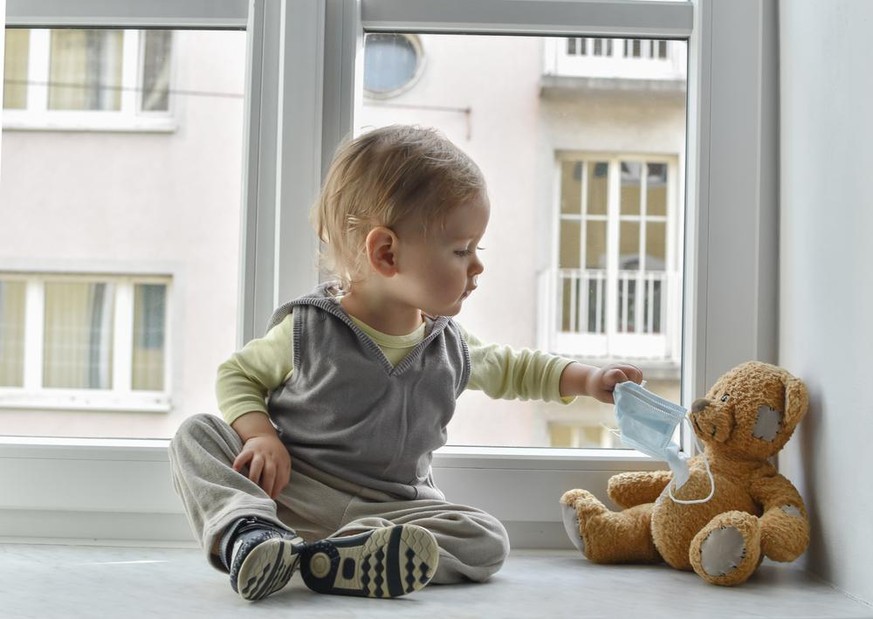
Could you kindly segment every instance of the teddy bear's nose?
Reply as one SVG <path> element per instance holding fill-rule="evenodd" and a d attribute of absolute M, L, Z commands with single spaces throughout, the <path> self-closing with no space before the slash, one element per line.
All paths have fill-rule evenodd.
<path fill-rule="evenodd" d="M 710 404 L 710 400 L 703 398 L 693 401 L 691 409 L 693 413 L 698 413 L 706 409 Z"/>

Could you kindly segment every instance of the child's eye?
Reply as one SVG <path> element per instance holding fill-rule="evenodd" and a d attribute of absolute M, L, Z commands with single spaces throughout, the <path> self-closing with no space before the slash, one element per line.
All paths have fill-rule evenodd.
<path fill-rule="evenodd" d="M 461 250 L 457 250 L 454 252 L 457 256 L 462 257 L 467 257 L 473 255 L 477 251 L 481 251 L 485 248 L 479 247 L 472 248 Z"/>

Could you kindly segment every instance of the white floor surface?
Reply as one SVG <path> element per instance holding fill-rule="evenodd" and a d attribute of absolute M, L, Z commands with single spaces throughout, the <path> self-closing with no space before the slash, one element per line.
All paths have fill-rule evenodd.
<path fill-rule="evenodd" d="M 285 589 L 257 603 L 248 603 L 234 594 L 225 575 L 209 567 L 199 550 L 186 548 L 72 546 L 16 543 L 0 545 L 0 615 L 3 619 L 100 618 L 162 617 L 171 619 L 191 617 L 324 618 L 486 618 L 637 617 L 673 619 L 762 617 L 809 618 L 873 618 L 873 609 L 790 566 L 764 563 L 751 581 L 737 588 L 722 588 L 706 584 L 693 574 L 676 571 L 664 566 L 603 566 L 591 564 L 572 551 L 514 551 L 502 571 L 486 584 L 431 586 L 410 596 L 389 601 L 318 595 L 307 590 L 297 574 Z"/>

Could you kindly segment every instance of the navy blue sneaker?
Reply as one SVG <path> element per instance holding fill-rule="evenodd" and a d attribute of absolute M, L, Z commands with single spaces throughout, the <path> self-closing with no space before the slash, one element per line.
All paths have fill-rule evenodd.
<path fill-rule="evenodd" d="M 281 589 L 287 584 L 297 567 L 300 558 L 299 550 L 303 545 L 303 539 L 292 532 L 281 528 L 269 522 L 254 517 L 237 520 L 228 530 L 223 537 L 220 551 L 222 560 L 229 571 L 232 589 L 246 600 L 259 600 Z"/>
<path fill-rule="evenodd" d="M 435 538 L 427 529 L 414 525 L 395 525 L 348 536 L 329 538 L 296 548 L 302 577 L 309 588 L 319 593 L 382 598 L 394 598 L 419 590 L 428 584 L 435 574 L 439 558 L 438 546 Z"/>

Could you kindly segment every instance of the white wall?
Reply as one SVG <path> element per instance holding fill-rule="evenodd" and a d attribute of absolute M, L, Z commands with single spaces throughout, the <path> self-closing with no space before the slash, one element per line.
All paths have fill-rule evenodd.
<path fill-rule="evenodd" d="M 781 460 L 783 472 L 799 486 L 810 511 L 813 529 L 812 544 L 805 560 L 809 569 L 850 594 L 873 604 L 873 537 L 870 533 L 873 492 L 868 473 L 873 467 L 873 400 L 868 393 L 873 355 L 873 282 L 869 266 L 873 263 L 873 190 L 871 186 L 873 121 L 869 108 L 873 99 L 873 74 L 870 70 L 869 32 L 873 24 L 873 3 L 856 0 L 783 0 L 780 4 L 781 102 L 781 266 L 780 363 L 805 379 L 811 393 L 810 412 Z"/>

